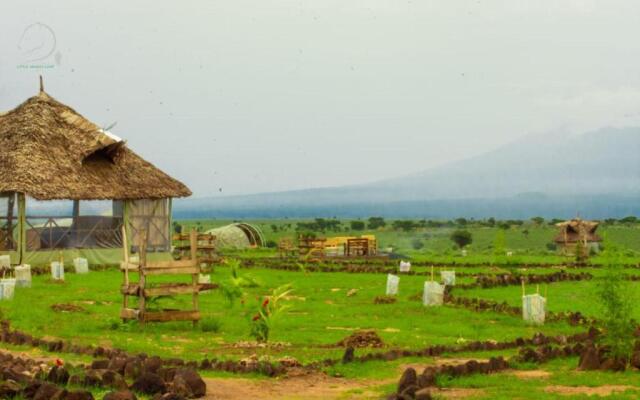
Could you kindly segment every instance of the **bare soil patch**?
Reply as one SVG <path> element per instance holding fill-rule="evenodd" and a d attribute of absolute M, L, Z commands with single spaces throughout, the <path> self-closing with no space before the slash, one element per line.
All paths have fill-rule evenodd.
<path fill-rule="evenodd" d="M 381 381 L 359 380 L 352 380 L 341 378 L 330 377 L 326 375 L 316 373 L 278 379 L 259 380 L 227 378 L 204 378 L 207 388 L 207 395 L 205 399 L 237 400 L 252 399 L 286 399 L 290 400 L 299 399 L 379 399 L 381 394 L 370 388 L 381 384 Z"/>
<path fill-rule="evenodd" d="M 550 377 L 552 373 L 542 370 L 517 370 L 508 372 L 508 374 L 512 375 L 520 379 L 545 379 Z"/>
<path fill-rule="evenodd" d="M 627 390 L 637 390 L 640 388 L 626 385 L 605 385 L 597 387 L 579 386 L 567 386 L 554 385 L 545 387 L 545 392 L 550 393 L 554 393 L 562 395 L 569 395 L 576 396 L 574 395 L 601 396 L 608 396 L 617 392 L 623 392 Z"/>
<path fill-rule="evenodd" d="M 77 305 L 65 303 L 58 303 L 60 304 L 55 304 L 51 305 L 51 309 L 56 312 L 85 312 L 85 309 L 82 307 Z"/>

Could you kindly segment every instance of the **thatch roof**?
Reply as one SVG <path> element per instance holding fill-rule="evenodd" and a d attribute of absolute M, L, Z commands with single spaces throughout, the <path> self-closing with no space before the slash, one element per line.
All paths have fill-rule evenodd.
<path fill-rule="evenodd" d="M 595 242 L 599 242 L 603 239 L 598 235 L 596 233 L 599 223 L 595 221 L 588 221 L 577 218 L 556 224 L 560 231 L 554 239 L 555 242 L 560 243 L 575 243 L 579 241 Z"/>
<path fill-rule="evenodd" d="M 64 199 L 96 200 L 101 199 L 147 199 L 190 196 L 191 192 L 185 185 L 169 176 L 128 149 L 125 142 L 103 130 L 70 108 L 51 97 L 41 90 L 38 95 L 30 98 L 13 110 L 0 114 L 0 192 L 14 191 L 24 193 L 39 200 Z"/>

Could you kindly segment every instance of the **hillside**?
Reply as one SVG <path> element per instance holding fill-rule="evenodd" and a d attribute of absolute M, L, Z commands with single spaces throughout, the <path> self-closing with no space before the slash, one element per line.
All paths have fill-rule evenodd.
<path fill-rule="evenodd" d="M 353 186 L 214 198 L 187 199 L 176 202 L 175 211 L 180 217 L 253 217 L 365 216 L 369 215 L 442 217 L 465 216 L 527 217 L 532 215 L 571 216 L 578 212 L 597 218 L 622 216 L 637 212 L 640 196 L 640 128 L 608 128 L 574 136 L 551 134 L 530 136 L 482 155 L 399 178 Z"/>

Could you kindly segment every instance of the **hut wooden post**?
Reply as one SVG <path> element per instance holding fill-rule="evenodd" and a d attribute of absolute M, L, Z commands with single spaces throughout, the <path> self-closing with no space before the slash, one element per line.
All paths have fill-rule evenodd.
<path fill-rule="evenodd" d="M 139 233 L 139 265 L 138 269 L 139 273 L 139 300 L 138 307 L 139 311 L 138 318 L 142 325 L 145 321 L 146 302 L 145 299 L 146 294 L 144 292 L 146 284 L 145 269 L 147 265 L 147 231 L 143 229 Z"/>
<path fill-rule="evenodd" d="M 128 243 L 125 226 L 123 224 L 122 229 L 123 256 L 124 262 L 124 275 L 123 298 L 123 308 L 125 311 L 128 307 L 128 300 L 129 278 L 129 250 Z M 123 317 L 123 322 L 127 321 Z"/>
<path fill-rule="evenodd" d="M 23 264 L 25 260 L 27 242 L 26 235 L 26 198 L 24 193 L 18 193 L 18 222 L 19 232 L 18 236 L 19 240 L 18 246 L 19 250 L 19 264 Z"/>
<path fill-rule="evenodd" d="M 200 266 L 198 262 L 198 243 L 197 239 L 198 235 L 194 228 L 190 233 L 190 253 L 191 259 L 198 272 L 194 272 L 192 275 L 192 283 L 193 289 L 192 300 L 193 310 L 199 311 L 199 301 L 198 297 L 199 293 L 198 287 L 199 275 L 199 270 Z M 198 321 L 199 320 L 193 320 L 193 325 L 196 326 Z"/>

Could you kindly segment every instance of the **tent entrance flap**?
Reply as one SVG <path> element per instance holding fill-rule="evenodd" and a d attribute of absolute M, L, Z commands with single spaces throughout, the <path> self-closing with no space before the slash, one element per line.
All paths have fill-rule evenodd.
<path fill-rule="evenodd" d="M 126 203 L 127 210 L 128 232 L 129 240 L 132 245 L 132 250 L 137 252 L 137 245 L 140 239 L 140 233 L 145 230 L 147 238 L 147 252 L 168 252 L 171 248 L 170 221 L 170 203 L 169 199 L 146 199 L 142 200 L 133 200 Z"/>

